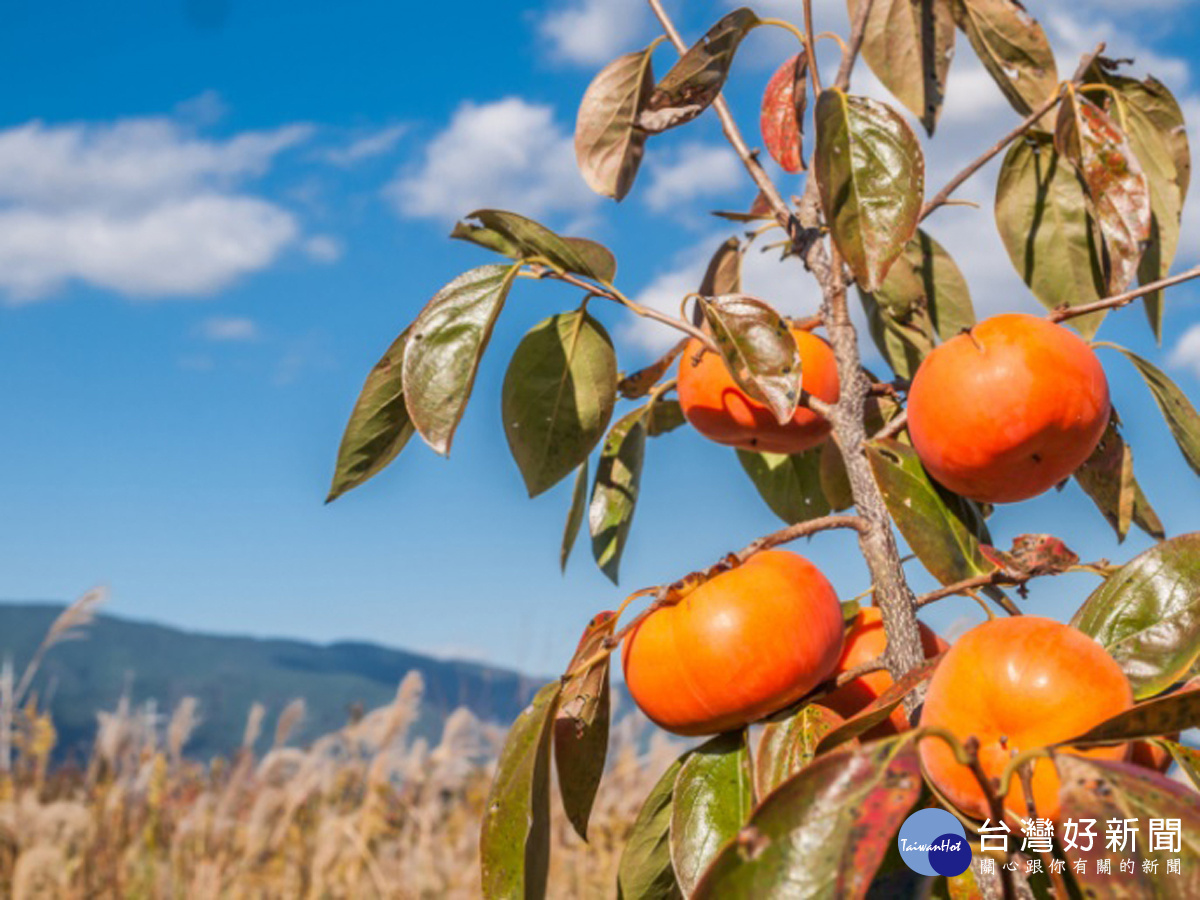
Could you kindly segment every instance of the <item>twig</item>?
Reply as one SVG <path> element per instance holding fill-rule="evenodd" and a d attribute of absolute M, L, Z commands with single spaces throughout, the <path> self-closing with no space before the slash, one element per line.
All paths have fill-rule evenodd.
<path fill-rule="evenodd" d="M 848 49 L 843 55 L 835 81 L 835 86 L 843 91 L 849 88 L 850 77 L 865 36 L 865 28 L 874 0 L 860 0 L 859 6 L 852 27 Z"/>
<path fill-rule="evenodd" d="M 935 210 L 945 204 L 954 191 L 1012 142 L 1036 125 L 1041 118 L 1061 101 L 1062 92 L 1058 91 L 1038 107 L 1017 126 L 1009 132 L 985 152 L 956 175 L 930 200 L 924 204 L 919 217 L 923 220 Z M 1079 83 L 1096 58 L 1104 49 L 1104 43 L 1100 43 L 1092 52 L 1084 56 L 1069 82 L 1075 84 Z"/>
<path fill-rule="evenodd" d="M 884 658 L 880 656 L 865 662 L 838 675 L 834 681 L 835 687 L 840 687 L 855 679 L 874 672 L 887 669 L 887 664 Z"/>
<path fill-rule="evenodd" d="M 862 532 L 867 528 L 867 520 L 855 515 L 829 515 L 788 526 L 773 533 L 761 537 L 754 541 L 736 555 L 739 561 L 743 562 L 756 553 L 826 530 L 846 528 Z"/>
<path fill-rule="evenodd" d="M 978 757 L 979 743 L 978 738 L 970 737 L 963 744 L 967 759 L 967 764 L 979 785 L 986 798 L 991 816 L 999 825 L 1005 820 L 1003 801 L 992 782 L 982 767 Z M 1017 900 L 1017 886 L 1013 871 L 1001 866 L 1001 878 L 1004 891 L 1005 900 Z M 1011 861 L 1011 851 L 1006 849 L 1006 861 Z"/>
<path fill-rule="evenodd" d="M 1057 323 L 1079 316 L 1098 311 L 1125 306 L 1131 303 L 1136 299 L 1149 293 L 1200 277 L 1200 265 L 1181 273 L 1147 284 L 1126 292 L 1089 303 L 1071 307 L 1060 307 L 1049 313 L 1048 318 Z"/>
<path fill-rule="evenodd" d="M 905 409 L 900 411 L 897 415 L 890 420 L 874 435 L 870 439 L 871 441 L 892 437 L 900 433 L 907 425 L 908 411 Z"/>
<path fill-rule="evenodd" d="M 820 95 L 822 88 L 815 48 L 814 32 L 811 0 L 803 0 L 803 10 L 806 50 L 808 58 L 808 67 L 814 99 Z"/>

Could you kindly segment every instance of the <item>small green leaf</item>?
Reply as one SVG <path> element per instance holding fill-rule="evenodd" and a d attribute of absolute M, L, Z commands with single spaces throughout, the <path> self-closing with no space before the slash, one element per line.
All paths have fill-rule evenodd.
<path fill-rule="evenodd" d="M 616 399 L 617 362 L 609 336 L 601 324 L 587 312 L 575 311 L 552 316 L 535 326 L 518 345 L 506 373 L 502 391 L 502 413 L 508 444 L 532 498 L 553 486 L 584 462 L 601 437 L 611 418 Z"/>
<path fill-rule="evenodd" d="M 761 496 L 774 513 L 787 523 L 794 524 L 826 515 L 831 511 L 822 489 L 820 471 L 822 447 L 797 454 L 787 455 L 754 452 L 739 449 L 737 453 L 739 461 Z"/>
<path fill-rule="evenodd" d="M 683 897 L 673 869 L 670 854 L 669 835 L 676 779 L 689 754 L 685 754 L 670 765 L 651 791 L 640 810 L 627 839 L 618 867 L 618 897 L 622 900 L 679 900 Z"/>
<path fill-rule="evenodd" d="M 582 238 L 560 236 L 539 223 L 513 212 L 491 209 L 482 209 L 469 214 L 466 221 L 458 223 L 450 237 L 469 241 L 497 251 L 516 259 L 539 257 L 564 270 L 610 284 L 616 274 L 616 262 L 610 251 L 598 243 Z M 478 220 L 479 225 L 470 224 L 471 219 Z"/>
<path fill-rule="evenodd" d="M 494 325 L 519 269 L 519 264 L 482 266 L 464 273 L 437 293 L 412 324 L 403 363 L 403 386 L 408 412 L 417 431 L 435 451 L 448 456 L 453 436 L 470 396 L 480 359 L 490 338 Z"/>
<path fill-rule="evenodd" d="M 942 104 L 951 60 L 954 52 L 955 26 L 949 2 L 914 2 L 910 0 L 874 0 L 868 13 L 861 51 L 864 60 L 888 90 L 920 120 L 928 133 L 933 135 Z M 847 0 L 851 22 L 856 20 L 862 0 Z"/>
<path fill-rule="evenodd" d="M 657 437 L 675 430 L 685 424 L 687 420 L 682 410 L 681 404 L 676 400 L 664 400 L 660 398 L 649 405 L 646 417 L 647 431 L 647 437 Z"/>
<path fill-rule="evenodd" d="M 764 725 L 759 743 L 754 755 L 756 792 L 760 798 L 765 798 L 780 785 L 807 766 L 815 758 L 817 747 L 822 738 L 842 724 L 844 720 L 836 713 L 815 703 L 809 703 L 787 716 L 769 721 Z"/>
<path fill-rule="evenodd" d="M 588 516 L 594 558 L 601 569 L 613 582 L 617 582 L 620 561 L 635 511 L 643 462 L 647 429 L 645 420 L 647 407 L 643 406 L 626 415 L 613 426 L 604 443 L 590 502 Z"/>
<path fill-rule="evenodd" d="M 893 439 L 870 441 L 866 446 L 867 455 L 890 512 L 906 542 L 932 575 L 945 585 L 991 571 L 995 568 L 983 557 L 978 539 L 964 519 L 965 507 L 947 502 L 947 497 L 960 500 L 932 483 L 912 448 Z"/>
<path fill-rule="evenodd" d="M 685 123 L 699 116 L 718 96 L 728 76 L 735 52 L 745 35 L 760 23 L 758 16 L 746 7 L 729 13 L 720 20 L 677 61 L 652 92 L 638 121 L 638 126 L 651 134 L 661 132 Z"/>
<path fill-rule="evenodd" d="M 711 860 L 737 833 L 748 817 L 755 797 L 745 729 L 716 736 L 694 750 L 683 763 L 675 783 L 669 838 L 672 864 L 682 890 L 689 896 Z"/>
<path fill-rule="evenodd" d="M 571 503 L 565 524 L 560 551 L 560 569 L 565 572 L 566 567 L 570 554 L 578 535 L 587 505 L 587 495 L 589 467 L 586 457 L 583 462 L 578 468 L 574 484 Z"/>
<path fill-rule="evenodd" d="M 369 374 L 352 411 L 340 445 L 331 488 L 326 501 L 331 502 L 347 491 L 363 483 L 387 466 L 402 450 L 414 432 L 405 403 L 402 381 L 402 367 L 405 349 L 410 329 L 405 329 L 391 345 Z"/>
<path fill-rule="evenodd" d="M 1059 83 L 1053 52 L 1042 28 L 1016 0 L 952 0 L 953 12 L 957 24 L 964 32 L 983 65 L 1014 108 L 1022 115 L 1028 115 L 1053 95 Z"/>
<path fill-rule="evenodd" d="M 859 285 L 869 292 L 879 288 L 892 265 L 916 231 L 924 194 L 924 160 L 917 138 L 901 116 L 885 104 L 864 97 L 850 96 L 835 87 L 821 93 L 815 109 L 816 146 L 814 164 L 824 215 L 840 253 L 851 268 Z"/>
<path fill-rule="evenodd" d="M 1071 624 L 1097 640 L 1115 658 L 1132 682 L 1136 698 L 1150 697 L 1168 688 L 1185 675 L 1200 656 L 1200 533 L 1188 533 L 1157 544 L 1108 577 L 1089 597 L 1071 620 Z"/>
<path fill-rule="evenodd" d="M 863 735 L 890 717 L 893 711 L 898 708 L 912 691 L 931 678 L 943 656 L 939 655 L 908 672 L 857 713 L 822 738 L 816 749 L 817 754 L 823 754 Z"/>
<path fill-rule="evenodd" d="M 921 795 L 922 778 L 915 743 L 905 736 L 876 742 L 855 750 L 822 756 L 782 785 L 760 804 L 736 839 L 717 856 L 692 895 L 694 900 L 781 896 L 781 886 L 785 886 L 787 897 L 864 897 L 900 827 Z"/>
<path fill-rule="evenodd" d="M 1134 476 L 1132 450 L 1123 440 L 1117 425 L 1118 419 L 1114 412 L 1100 441 L 1090 457 L 1074 474 L 1076 481 L 1092 500 L 1115 531 L 1119 541 L 1123 541 L 1131 524 L 1136 524 L 1149 535 L 1160 540 L 1165 536 L 1163 526 Z"/>
<path fill-rule="evenodd" d="M 1054 149 L 1052 137 L 1035 133 L 1013 143 L 1003 161 L 998 180 L 995 207 L 996 224 L 1014 267 L 1041 303 L 1049 309 L 1087 304 L 1106 296 L 1100 248 L 1096 243 L 1086 193 L 1071 164 Z M 1103 319 L 1103 311 L 1072 318 L 1068 322 L 1086 338 L 1092 338 Z"/>
<path fill-rule="evenodd" d="M 480 843 L 482 864 L 482 895 L 489 900 L 507 900 L 511 898 L 540 898 L 545 896 L 550 848 L 549 822 L 551 725 L 560 695 L 561 683 L 556 681 L 543 687 L 511 728 L 498 762 L 484 813 Z"/>
<path fill-rule="evenodd" d="M 622 55 L 599 72 L 585 92 L 578 111 L 574 142 L 578 166 L 584 179 L 594 192 L 619 201 L 625 197 L 632 186 L 643 156 L 646 134 L 636 123 L 653 89 L 654 79 L 651 60 L 654 44 L 645 49 Z"/>
<path fill-rule="evenodd" d="M 798 173 L 806 168 L 803 152 L 803 126 L 807 104 L 806 74 L 807 70 L 807 54 L 803 50 L 784 62 L 770 79 L 764 93 L 760 115 L 760 128 L 765 146 L 772 157 L 785 172 Z"/>
<path fill-rule="evenodd" d="M 753 398 L 765 404 L 781 424 L 791 419 L 798 405 L 802 383 L 801 361 L 795 340 L 786 321 L 767 303 L 746 295 L 734 294 L 699 298 L 699 305 L 727 368 L 737 384 Z"/>
<path fill-rule="evenodd" d="M 587 827 L 596 794 L 605 766 L 610 721 L 611 693 L 609 674 L 610 660 L 607 656 L 599 663 L 582 667 L 602 650 L 606 639 L 612 636 L 618 619 L 614 612 L 601 612 L 589 622 L 569 667 L 554 725 L 554 751 L 562 802 L 569 821 L 582 839 L 587 840 Z"/>
<path fill-rule="evenodd" d="M 1133 707 L 1106 720 L 1080 735 L 1059 744 L 1083 746 L 1122 743 L 1135 739 L 1156 737 L 1176 733 L 1200 726 L 1200 684 L 1196 684 L 1137 704 Z"/>

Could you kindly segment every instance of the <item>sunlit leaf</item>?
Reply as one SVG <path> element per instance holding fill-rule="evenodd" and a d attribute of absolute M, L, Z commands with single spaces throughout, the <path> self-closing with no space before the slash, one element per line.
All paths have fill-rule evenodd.
<path fill-rule="evenodd" d="M 760 300 L 741 294 L 700 297 L 699 303 L 718 349 L 735 381 L 752 397 L 764 403 L 781 423 L 789 422 L 796 410 L 802 385 L 801 361 L 794 338 L 785 320 L 772 307 Z"/>
<path fill-rule="evenodd" d="M 1129 350 L 1114 344 L 1106 343 L 1102 345 L 1120 351 L 1134 364 L 1149 388 L 1184 458 L 1196 473 L 1200 475 L 1200 416 L 1186 396 L 1168 376 L 1148 361 Z"/>
<path fill-rule="evenodd" d="M 1120 435 L 1115 412 L 1091 457 L 1073 474 L 1076 481 L 1092 500 L 1115 531 L 1119 541 L 1123 541 L 1131 523 L 1136 524 L 1149 535 L 1161 540 L 1165 535 L 1163 525 L 1142 490 L 1134 475 L 1132 451 Z"/>
<path fill-rule="evenodd" d="M 1200 533 L 1188 533 L 1157 544 L 1114 573 L 1087 599 L 1070 623 L 1096 639 L 1115 658 L 1132 682 L 1136 698 L 1144 698 L 1163 691 L 1184 676 L 1200 656 Z"/>
<path fill-rule="evenodd" d="M 692 895 L 697 900 L 782 896 L 780 887 L 785 885 L 789 897 L 863 898 L 900 827 L 921 794 L 922 779 L 915 744 L 905 737 L 875 742 L 856 750 L 822 756 L 782 785 L 761 803 L 736 839 L 719 854 Z"/>
<path fill-rule="evenodd" d="M 672 865 L 684 894 L 690 895 L 707 866 L 725 844 L 735 836 L 748 817 L 754 801 L 754 790 L 745 730 L 720 735 L 706 742 L 689 754 L 676 778 L 670 828 L 670 845 Z"/>
<path fill-rule="evenodd" d="M 646 134 L 636 123 L 653 89 L 652 47 L 620 56 L 598 73 L 585 92 L 578 111 L 574 141 L 577 163 L 583 178 L 594 192 L 617 200 L 623 199 L 631 188 L 643 156 Z"/>
<path fill-rule="evenodd" d="M 681 758 L 672 763 L 647 796 L 632 826 L 619 862 L 618 875 L 618 900 L 676 900 L 683 897 L 671 863 L 669 840 L 675 781 L 689 754 L 684 754 Z"/>
<path fill-rule="evenodd" d="M 783 63 L 769 81 L 765 90 L 760 113 L 760 128 L 765 146 L 773 159 L 787 172 L 796 173 L 805 169 L 803 150 L 803 125 L 807 103 L 806 75 L 807 71 L 807 54 L 803 50 Z"/>
<path fill-rule="evenodd" d="M 453 436 L 470 396 L 480 359 L 488 343 L 496 320 L 520 267 L 516 264 L 483 266 L 464 273 L 438 292 L 412 324 L 403 364 L 403 386 L 407 410 L 417 431 L 434 450 L 445 455 L 449 453 Z"/>
<path fill-rule="evenodd" d="M 402 379 L 403 359 L 410 329 L 405 329 L 391 345 L 369 374 L 352 411 L 339 448 L 332 484 L 326 502 L 331 502 L 347 491 L 363 483 L 387 466 L 402 450 L 414 432 L 404 398 Z"/>
<path fill-rule="evenodd" d="M 482 863 L 482 895 L 489 900 L 505 900 L 516 897 L 539 898 L 545 895 L 549 858 L 549 825 L 551 724 L 559 699 L 562 684 L 556 681 L 543 687 L 512 726 L 498 761 L 483 818 L 480 848 Z"/>
<path fill-rule="evenodd" d="M 746 7 L 728 13 L 679 59 L 653 90 L 638 121 L 638 125 L 649 133 L 656 133 L 686 123 L 701 114 L 718 96 L 728 75 L 737 48 L 747 33 L 760 23 L 758 16 Z"/>
<path fill-rule="evenodd" d="M 824 495 L 820 477 L 821 447 L 797 454 L 786 455 L 737 450 L 738 459 L 763 499 L 775 514 L 790 525 L 829 514 L 830 506 Z"/>
<path fill-rule="evenodd" d="M 931 677 L 943 657 L 938 656 L 911 670 L 858 712 L 822 738 L 817 747 L 816 754 L 825 753 L 864 735 L 883 722 L 904 702 L 905 698 Z"/>
<path fill-rule="evenodd" d="M 1013 107 L 1022 115 L 1027 115 L 1053 95 L 1058 85 L 1058 76 L 1053 52 L 1042 28 L 1016 0 L 952 0 L 953 11 L 956 22 L 963 30 L 980 60 Z"/>
<path fill-rule="evenodd" d="M 861 51 L 863 59 L 888 90 L 920 120 L 928 133 L 932 135 L 941 109 L 950 64 L 954 51 L 955 25 L 949 2 L 922 0 L 874 0 L 867 18 Z M 856 20 L 862 0 L 847 0 L 851 22 Z"/>
<path fill-rule="evenodd" d="M 553 316 L 535 326 L 518 345 L 506 373 L 502 393 L 502 416 L 509 447 L 520 469 L 530 496 L 535 496 L 558 483 L 583 462 L 600 439 L 611 417 L 616 399 L 617 363 L 609 335 L 600 323 L 586 312 L 574 311 Z"/>
<path fill-rule="evenodd" d="M 816 703 L 808 703 L 796 711 L 781 718 L 774 718 L 765 724 L 754 757 L 756 791 L 759 797 L 763 798 L 815 759 L 817 746 L 823 737 L 841 725 L 844 720 L 836 713 Z"/>
<path fill-rule="evenodd" d="M 602 282 L 611 282 L 616 276 L 616 262 L 611 252 L 601 245 L 588 239 L 560 236 L 539 223 L 513 212 L 491 209 L 480 209 L 470 214 L 466 221 L 458 223 L 450 236 L 469 241 L 518 259 L 538 257 L 566 271 L 595 279 Z M 471 224 L 471 219 L 477 220 L 479 225 Z"/>
<path fill-rule="evenodd" d="M 553 744 L 561 798 L 568 819 L 580 837 L 586 841 L 589 818 L 605 766 L 610 720 L 611 694 L 608 657 L 590 666 L 584 666 L 602 650 L 605 640 L 613 634 L 617 620 L 614 612 L 604 612 L 593 617 L 585 631 L 569 666 L 554 724 Z"/>
<path fill-rule="evenodd" d="M 1200 726 L 1200 684 L 1194 684 L 1165 695 L 1146 700 L 1102 722 L 1084 733 L 1061 743 L 1081 746 L 1119 743 L 1140 738 L 1156 737 L 1175 733 Z"/>
<path fill-rule="evenodd" d="M 601 569 L 613 582 L 617 582 L 619 565 L 636 507 L 647 434 L 645 418 L 647 409 L 643 406 L 626 415 L 613 426 L 605 440 L 589 505 L 588 518 L 594 558 Z"/>
<path fill-rule="evenodd" d="M 646 415 L 647 437 L 657 437 L 675 430 L 684 425 L 687 421 L 679 401 L 659 399 L 650 405 Z"/>
<path fill-rule="evenodd" d="M 589 469 L 586 457 L 578 469 L 572 493 L 572 498 L 564 528 L 560 551 L 560 569 L 564 571 L 579 532 L 587 506 L 587 494 Z"/>
<path fill-rule="evenodd" d="M 1054 150 L 1052 137 L 1035 133 L 1013 143 L 1005 157 L 998 179 L 995 212 L 1000 235 L 1016 270 L 1041 303 L 1050 309 L 1088 304 L 1106 295 L 1100 248 L 1096 245 L 1085 191 L 1070 163 Z M 1086 338 L 1092 337 L 1103 318 L 1102 311 L 1067 320 Z"/>
<path fill-rule="evenodd" d="M 910 238 L 915 234 L 924 195 L 924 159 L 917 139 L 902 117 L 886 105 L 864 97 L 850 96 L 833 87 L 821 93 L 815 112 L 816 145 L 814 163 L 824 215 L 838 249 L 864 290 L 875 291 Z"/>

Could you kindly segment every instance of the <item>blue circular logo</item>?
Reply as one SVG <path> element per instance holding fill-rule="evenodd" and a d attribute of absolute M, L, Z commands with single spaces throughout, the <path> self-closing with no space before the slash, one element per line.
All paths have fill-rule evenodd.
<path fill-rule="evenodd" d="M 901 828 L 897 840 L 902 859 L 909 868 L 921 874 L 931 876 L 942 875 L 950 877 L 962 874 L 970 865 L 972 852 L 961 822 L 946 810 L 934 808 L 920 810 L 908 817 Z"/>

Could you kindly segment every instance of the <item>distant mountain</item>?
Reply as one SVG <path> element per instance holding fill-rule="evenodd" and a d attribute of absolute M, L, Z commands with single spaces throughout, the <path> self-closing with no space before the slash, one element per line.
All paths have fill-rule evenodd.
<path fill-rule="evenodd" d="M 152 699 L 165 717 L 185 695 L 197 697 L 201 721 L 186 749 L 195 758 L 229 753 L 240 741 L 248 711 L 255 700 L 267 708 L 262 741 L 269 742 L 278 713 L 292 698 L 303 697 L 307 705 L 307 718 L 292 740 L 300 742 L 342 726 L 356 703 L 368 710 L 390 702 L 402 677 L 412 669 L 421 672 L 425 683 L 424 703 L 414 733 L 437 740 L 443 720 L 456 706 L 466 706 L 482 719 L 506 724 L 512 721 L 546 679 L 533 679 L 515 672 L 474 663 L 446 661 L 364 642 L 341 642 L 325 645 L 289 640 L 209 635 L 102 615 L 86 631 L 86 638 L 56 645 L 45 658 L 33 686 L 41 702 L 48 701 L 59 736 L 57 756 L 86 755 L 95 733 L 97 711 L 113 709 L 127 688 L 135 706 Z M 0 603 L 0 654 L 12 657 L 18 676 L 63 606 L 50 604 Z"/>

